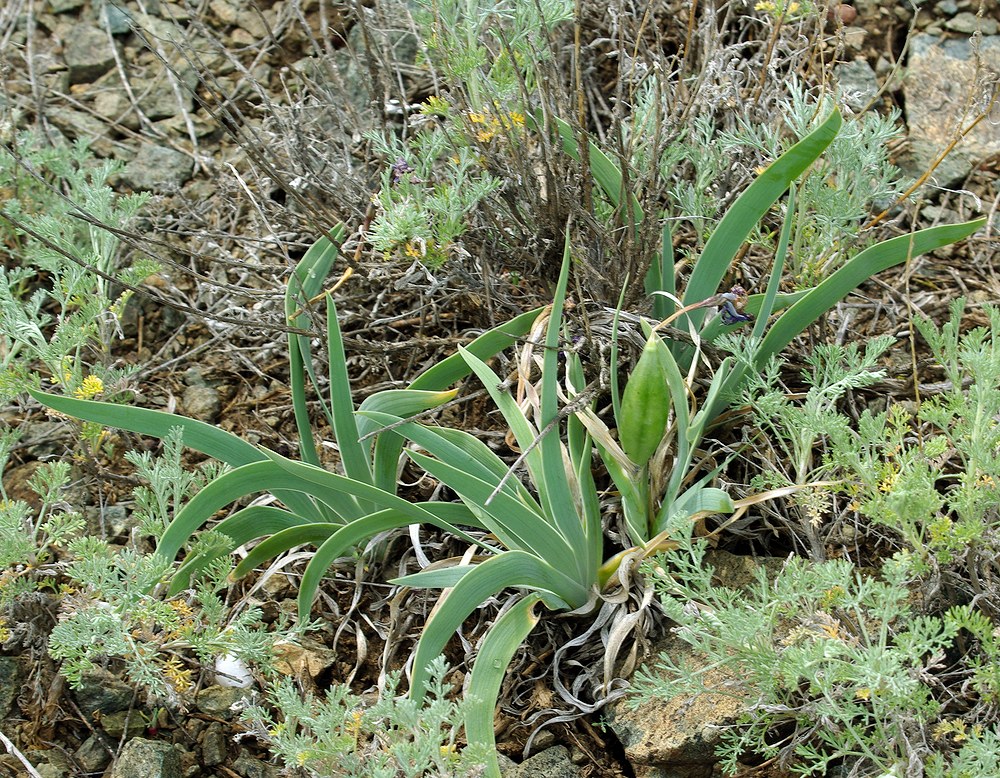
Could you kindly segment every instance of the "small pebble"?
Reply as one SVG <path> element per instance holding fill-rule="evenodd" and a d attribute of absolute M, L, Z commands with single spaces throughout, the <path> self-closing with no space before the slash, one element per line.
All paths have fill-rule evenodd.
<path fill-rule="evenodd" d="M 832 22 L 838 22 L 843 25 L 851 25 L 857 17 L 857 12 L 855 8 L 851 6 L 842 4 L 838 4 L 830 8 L 828 12 L 828 20 Z"/>

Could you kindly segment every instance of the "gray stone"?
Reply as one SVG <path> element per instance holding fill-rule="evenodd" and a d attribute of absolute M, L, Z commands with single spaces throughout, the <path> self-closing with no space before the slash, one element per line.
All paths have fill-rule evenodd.
<path fill-rule="evenodd" d="M 52 13 L 63 13 L 76 10 L 80 8 L 85 4 L 85 0 L 49 0 L 48 6 Z"/>
<path fill-rule="evenodd" d="M 108 736 L 117 740 L 123 736 L 134 737 L 143 734 L 147 727 L 146 718 L 141 711 L 135 709 L 120 711 L 101 716 L 100 723 L 103 730 Z"/>
<path fill-rule="evenodd" d="M 74 759 L 82 772 L 87 773 L 97 773 L 102 771 L 110 764 L 116 744 L 111 743 L 107 738 L 98 733 L 91 736 L 78 748 L 74 755 Z"/>
<path fill-rule="evenodd" d="M 904 86 L 910 154 L 899 161 L 904 172 L 915 177 L 921 175 L 938 155 L 948 147 L 958 132 L 973 120 L 981 103 L 981 90 L 976 86 L 977 64 L 971 41 L 967 39 L 948 39 L 926 34 L 918 34 L 911 37 L 911 51 Z M 995 107 L 992 113 L 959 142 L 932 174 L 932 181 L 940 186 L 954 186 L 960 184 L 978 162 L 1000 152 L 1000 109 Z M 981 39 L 979 49 L 983 68 L 1000 70 L 1000 37 L 988 36 Z M 971 94 L 975 105 L 963 115 Z"/>
<path fill-rule="evenodd" d="M 563 746 L 553 746 L 531 757 L 520 764 L 502 771 L 504 778 L 535 778 L 540 775 L 546 778 L 579 778 L 582 774 L 579 767 L 571 762 L 568 749 Z"/>
<path fill-rule="evenodd" d="M 958 14 L 944 23 L 946 29 L 964 34 L 971 35 L 978 31 L 985 35 L 995 35 L 998 30 L 998 24 L 996 20 L 986 17 L 979 19 L 976 14 L 968 11 L 965 11 Z"/>
<path fill-rule="evenodd" d="M 49 115 L 52 124 L 65 134 L 69 139 L 86 139 L 89 148 L 99 156 L 103 157 L 116 156 L 122 152 L 124 148 L 122 144 L 111 141 L 108 137 L 108 124 L 90 113 L 67 108 L 61 107 Z"/>
<path fill-rule="evenodd" d="M 97 28 L 86 26 L 78 26 L 66 44 L 64 55 L 71 84 L 92 82 L 105 73 L 114 65 L 114 59 L 107 33 Z"/>
<path fill-rule="evenodd" d="M 0 720 L 5 719 L 13 711 L 16 699 L 21 689 L 22 679 L 22 670 L 14 657 L 0 657 Z"/>
<path fill-rule="evenodd" d="M 114 35 L 118 35 L 125 34 L 131 31 L 133 22 L 131 13 L 125 8 L 117 2 L 105 0 L 101 5 L 99 17 L 104 27 Z"/>
<path fill-rule="evenodd" d="M 202 764 L 206 766 L 214 766 L 222 763 L 228 756 L 228 739 L 222 724 L 214 721 L 204 733 L 201 744 Z"/>
<path fill-rule="evenodd" d="M 187 33 L 184 27 L 174 21 L 176 17 L 172 15 L 167 18 L 161 18 L 158 14 L 159 5 L 155 7 L 145 2 L 144 6 L 148 13 L 144 12 L 136 5 L 130 7 L 130 27 L 146 39 L 162 44 L 169 42 L 177 42 L 184 39 Z M 171 51 L 170 47 L 165 47 L 166 52 Z M 183 20 L 177 19 L 178 22 Z"/>
<path fill-rule="evenodd" d="M 194 168 L 194 160 L 189 156 L 172 149 L 149 143 L 141 145 L 137 154 L 126 166 L 121 175 L 122 182 L 136 190 L 146 190 L 164 193 L 174 191 L 191 178 Z"/>
<path fill-rule="evenodd" d="M 103 88 L 94 95 L 93 108 L 98 115 L 110 122 L 120 124 L 128 129 L 137 130 L 140 125 L 138 117 L 133 109 L 132 103 L 124 89 L 118 88 Z"/>
<path fill-rule="evenodd" d="M 860 111 L 869 104 L 878 92 L 879 86 L 875 72 L 864 58 L 858 58 L 853 61 L 839 65 L 835 69 L 835 77 L 842 93 L 845 97 L 848 106 L 856 111 Z"/>
<path fill-rule="evenodd" d="M 132 85 L 140 110 L 152 121 L 169 118 L 192 110 L 194 89 L 197 82 L 197 75 L 192 68 L 180 68 L 173 76 L 163 71 L 158 77 L 151 79 L 137 79 Z M 177 80 L 178 89 L 175 91 L 173 78 Z"/>
<path fill-rule="evenodd" d="M 241 750 L 240 755 L 234 760 L 231 770 L 243 778 L 276 778 L 278 771 L 273 767 L 249 755 L 245 750 Z"/>
<path fill-rule="evenodd" d="M 110 774 L 110 778 L 183 778 L 180 755 L 173 745 L 141 738 L 135 738 L 127 742 Z"/>
<path fill-rule="evenodd" d="M 368 47 L 383 54 L 385 61 L 397 63 L 412 63 L 416 60 L 417 40 L 413 34 L 404 30 L 386 30 L 379 24 L 372 9 L 360 9 L 371 17 L 368 24 L 369 32 L 376 38 L 366 43 L 364 25 L 354 24 L 347 36 L 347 46 L 335 52 L 332 59 L 333 73 L 329 72 L 326 66 L 315 59 L 302 60 L 293 67 L 300 66 L 309 75 L 324 79 L 335 78 L 338 91 L 352 106 L 366 124 L 376 118 L 371 106 L 373 97 L 368 86 L 370 79 Z M 368 128 L 358 127 L 359 132 Z"/>
<path fill-rule="evenodd" d="M 228 720 L 232 718 L 234 714 L 232 706 L 241 700 L 246 694 L 245 690 L 239 688 L 214 685 L 203 689 L 196 695 L 196 706 L 201 712 L 214 717 Z"/>
<path fill-rule="evenodd" d="M 208 386 L 189 386 L 184 392 L 182 399 L 182 405 L 184 414 L 190 417 L 211 423 L 216 422 L 221 410 L 221 400 L 218 392 L 215 388 Z"/>
<path fill-rule="evenodd" d="M 237 28 L 248 33 L 252 41 L 258 41 L 262 40 L 268 36 L 269 30 L 266 18 L 262 14 L 259 9 L 252 7 L 242 7 L 239 11 L 236 21 Z"/>
<path fill-rule="evenodd" d="M 109 672 L 102 670 L 95 670 L 84 675 L 81 686 L 73 691 L 74 701 L 86 715 L 91 717 L 97 712 L 102 716 L 126 710 L 131 706 L 133 699 L 133 688 L 119 680 Z"/>
<path fill-rule="evenodd" d="M 34 765 L 38 775 L 42 778 L 66 778 L 71 775 L 73 768 L 72 762 L 68 755 L 56 748 L 41 750 L 31 750 L 26 754 L 28 761 Z"/>
<path fill-rule="evenodd" d="M 136 523 L 123 505 L 106 505 L 104 506 L 85 506 L 84 513 L 88 533 L 95 536 L 114 539 L 126 536 Z"/>
<path fill-rule="evenodd" d="M 231 25 L 236 23 L 238 16 L 238 12 L 235 6 L 226 0 L 211 0 L 208 6 L 222 24 Z"/>
<path fill-rule="evenodd" d="M 664 778 L 711 778 L 716 760 L 715 751 L 721 737 L 721 727 L 734 723 L 747 705 L 738 695 L 738 684 L 718 671 L 708 671 L 703 680 L 710 689 L 720 689 L 718 693 L 709 692 L 666 699 L 650 700 L 634 710 L 619 702 L 610 707 L 606 719 L 624 747 L 626 756 L 637 772 Z M 667 653 L 679 663 L 697 667 L 704 663 L 703 658 L 693 653 L 691 647 L 673 635 L 654 647 L 654 653 Z"/>
<path fill-rule="evenodd" d="M 637 776 L 645 778 L 711 778 L 717 761 L 716 750 L 723 728 L 736 722 L 751 701 L 739 678 L 735 678 L 719 669 L 709 669 L 701 679 L 708 691 L 669 698 L 649 700 L 633 711 L 628 699 L 613 702 L 607 710 L 606 721 L 618 737 Z M 755 560 L 722 552 L 714 552 L 705 559 L 714 569 L 719 585 L 735 589 L 743 588 L 754 582 L 757 569 L 763 567 L 771 576 L 781 569 L 784 560 L 774 558 Z M 651 655 L 667 654 L 679 665 L 697 669 L 705 665 L 706 659 L 675 635 L 669 635 L 652 648 Z"/>

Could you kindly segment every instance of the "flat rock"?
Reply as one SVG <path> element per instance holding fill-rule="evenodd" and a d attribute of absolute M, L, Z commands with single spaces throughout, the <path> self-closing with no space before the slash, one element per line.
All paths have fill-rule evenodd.
<path fill-rule="evenodd" d="M 135 190 L 165 193 L 176 191 L 193 176 L 194 162 L 191 157 L 173 149 L 145 142 L 140 148 L 137 154 L 126 166 L 120 175 L 121 181 Z"/>
<path fill-rule="evenodd" d="M 193 418 L 212 423 L 217 422 L 221 407 L 221 401 L 219 393 L 215 388 L 208 386 L 190 386 L 184 391 L 182 402 L 184 414 Z"/>
<path fill-rule="evenodd" d="M 126 710 L 131 706 L 134 694 L 133 688 L 105 670 L 96 669 L 84 675 L 81 686 L 73 691 L 73 695 L 75 702 L 86 715 L 91 716 L 97 712 L 103 716 Z"/>
<path fill-rule="evenodd" d="M 101 733 L 95 733 L 80 746 L 74 754 L 74 759 L 82 771 L 89 773 L 96 773 L 105 769 L 111 761 L 117 743 L 111 741 Z"/>
<path fill-rule="evenodd" d="M 745 698 L 740 681 L 718 669 L 708 670 L 701 680 L 708 691 L 671 698 L 651 699 L 633 711 L 627 698 L 613 703 L 608 710 L 608 723 L 621 742 L 637 778 L 712 778 L 717 761 L 716 750 L 724 728 L 735 723 L 750 701 Z M 716 550 L 706 556 L 706 563 L 711 564 L 719 585 L 735 589 L 743 588 L 753 583 L 758 569 L 763 567 L 771 577 L 780 570 L 784 560 L 778 558 L 753 559 Z M 652 648 L 651 657 L 666 653 L 680 664 L 696 669 L 704 666 L 706 659 L 676 635 L 669 635 Z"/>
<path fill-rule="evenodd" d="M 745 709 L 745 702 L 733 693 L 737 691 L 730 678 L 717 671 L 709 671 L 702 680 L 709 689 L 718 688 L 718 693 L 708 692 L 668 699 L 652 699 L 633 711 L 621 703 L 614 705 L 609 713 L 609 722 L 624 747 L 626 756 L 638 775 L 659 778 L 711 778 L 716 760 L 716 748 L 720 741 L 722 727 L 733 724 Z M 704 662 L 686 643 L 673 635 L 654 647 L 655 653 L 666 653 L 695 668 Z"/>
<path fill-rule="evenodd" d="M 64 55 L 69 74 L 69 80 L 71 84 L 92 82 L 108 71 L 114 64 L 114 57 L 107 33 L 95 27 L 77 26 L 66 44 Z"/>
<path fill-rule="evenodd" d="M 196 705 L 199 711 L 208 715 L 227 720 L 232 719 L 234 714 L 232 706 L 241 700 L 246 694 L 245 689 L 213 685 L 200 690 L 196 697 Z"/>
<path fill-rule="evenodd" d="M 547 778 L 579 778 L 582 774 L 579 767 L 571 762 L 568 749 L 563 746 L 553 746 L 529 758 L 520 764 L 502 768 L 503 778 L 536 778 L 540 776 Z"/>
<path fill-rule="evenodd" d="M 173 746 L 166 743 L 139 738 L 135 738 L 127 742 L 119 758 L 110 773 L 110 778 L 183 778 L 180 754 Z"/>
<path fill-rule="evenodd" d="M 916 177 L 925 172 L 935 158 L 948 147 L 959 131 L 973 120 L 987 96 L 976 83 L 977 74 L 976 55 L 971 40 L 966 38 L 947 38 L 926 34 L 916 34 L 911 39 L 911 52 L 904 85 L 910 156 L 899 161 L 903 171 Z M 935 170 L 931 180 L 938 185 L 950 187 L 961 183 L 977 163 L 1000 152 L 1000 109 L 995 107 L 991 115 L 979 123 L 952 151 Z M 980 40 L 979 53 L 984 69 L 1000 70 L 1000 36 L 985 36 Z M 968 105 L 971 94 L 972 104 Z"/>

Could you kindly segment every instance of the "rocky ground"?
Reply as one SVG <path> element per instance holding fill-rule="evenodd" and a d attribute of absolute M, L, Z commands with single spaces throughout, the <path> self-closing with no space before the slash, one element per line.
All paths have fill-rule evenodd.
<path fill-rule="evenodd" d="M 322 228 L 362 224 L 377 174 L 360 153 L 336 160 L 328 149 L 361 149 L 363 130 L 397 120 L 401 103 L 434 93 L 432 79 L 418 64 L 411 21 L 402 6 L 329 4 L 323 0 L 213 0 L 190 5 L 159 0 L 9 0 L 0 11 L 0 139 L 10 145 L 13 128 L 34 127 L 46 138 L 85 139 L 96 153 L 125 163 L 112 183 L 120 191 L 146 191 L 154 196 L 140 223 L 120 235 L 130 256 L 151 255 L 162 267 L 128 309 L 114 358 L 138 367 L 138 402 L 208 421 L 281 453 L 295 451 L 296 434 L 288 390 L 282 295 L 289 270 Z M 914 178 L 925 172 L 961 131 L 962 141 L 936 168 L 912 219 L 919 226 L 960 221 L 996 211 L 1000 132 L 994 119 L 967 126 L 996 94 L 1000 57 L 1000 13 L 994 3 L 942 0 L 915 17 L 908 6 L 865 0 L 839 10 L 842 60 L 830 73 L 857 106 L 902 107 L 908 135 L 896 158 Z M 182 710 L 150 709 L 137 689 L 105 670 L 71 691 L 44 652 L 44 633 L 0 651 L 0 775 L 184 778 L 277 775 L 266 749 L 238 735 L 231 707 L 243 692 L 214 684 L 207 673 Z M 362 395 L 404 381 L 476 332 L 544 302 L 547 271 L 489 279 L 473 259 L 436 273 L 416 264 L 386 263 L 367 253 L 338 299 L 351 365 Z M 685 711 L 612 708 L 608 728 L 583 718 L 536 736 L 528 759 L 510 776 L 709 776 L 713 772 L 704 741 L 705 725 L 733 715 L 721 699 Z M 840 313 L 865 335 L 901 328 L 901 302 L 937 318 L 960 293 L 977 303 L 1000 300 L 989 241 L 945 251 L 882 277 Z M 379 624 L 389 605 L 370 593 L 362 604 L 372 617 L 358 620 L 355 639 L 332 647 L 332 627 L 307 642 L 293 664 L 317 686 L 350 677 L 360 692 L 376 681 L 385 635 Z M 11 498 L 19 496 L 39 460 L 72 449 L 66 424 L 46 418 L 35 405 L 8 408 L 4 418 L 26 434 L 3 480 Z M 128 525 L 130 481 L 120 462 L 78 461 L 80 498 L 96 526 L 121 532 Z M 520 761 L 529 728 L 506 720 L 500 748 Z M 354 598 L 353 570 L 343 570 L 330 585 L 330 601 Z M 276 611 L 295 598 L 291 586 L 275 583 L 266 596 Z M 31 616 L 42 633 L 55 619 L 52 601 L 41 601 Z M 498 432 L 481 406 L 465 417 L 468 428 Z M 753 562 L 721 551 L 716 563 L 737 575 Z M 656 23 L 676 26 L 688 11 L 666 2 Z"/>

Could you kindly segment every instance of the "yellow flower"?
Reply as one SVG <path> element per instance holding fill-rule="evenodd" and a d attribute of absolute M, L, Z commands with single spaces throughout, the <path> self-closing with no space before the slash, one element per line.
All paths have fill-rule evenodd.
<path fill-rule="evenodd" d="M 855 693 L 855 698 L 862 700 L 866 700 L 870 699 L 871 695 L 871 689 L 867 687 L 862 687 L 857 689 Z"/>
<path fill-rule="evenodd" d="M 163 673 L 168 682 L 172 685 L 176 692 L 182 693 L 193 687 L 191 669 L 183 667 L 177 657 L 171 656 L 164 664 L 162 668 Z"/>
<path fill-rule="evenodd" d="M 885 494 L 892 492 L 899 478 L 899 472 L 894 467 L 890 466 L 890 470 L 880 482 L 878 486 L 879 491 Z"/>
<path fill-rule="evenodd" d="M 523 114 L 519 112 L 508 112 L 508 118 L 510 122 L 513 126 L 519 127 L 523 127 L 525 123 L 525 118 Z"/>
<path fill-rule="evenodd" d="M 469 112 L 468 115 L 469 121 L 476 124 L 487 124 L 488 118 L 486 114 L 479 112 Z"/>
<path fill-rule="evenodd" d="M 73 392 L 74 397 L 81 399 L 91 399 L 104 391 L 103 381 L 98 377 L 94 375 L 88 375 L 77 388 Z"/>
<path fill-rule="evenodd" d="M 424 105 L 421 109 L 422 113 L 441 113 L 446 112 L 449 107 L 448 102 L 439 96 L 432 95 L 425 101 Z"/>

